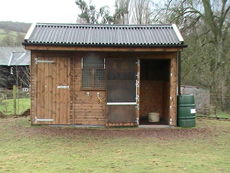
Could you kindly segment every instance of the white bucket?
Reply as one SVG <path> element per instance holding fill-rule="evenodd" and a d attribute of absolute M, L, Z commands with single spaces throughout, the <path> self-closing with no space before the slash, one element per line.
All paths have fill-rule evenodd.
<path fill-rule="evenodd" d="M 148 115 L 148 121 L 151 122 L 159 122 L 160 119 L 159 114 L 160 113 L 154 112 L 150 112 Z"/>

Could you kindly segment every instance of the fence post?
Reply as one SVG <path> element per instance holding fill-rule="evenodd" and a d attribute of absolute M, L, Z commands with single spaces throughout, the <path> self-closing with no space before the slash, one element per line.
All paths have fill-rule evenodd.
<path fill-rule="evenodd" d="M 16 99 L 17 93 L 17 89 L 16 85 L 13 85 L 13 111 L 15 116 L 16 114 Z"/>

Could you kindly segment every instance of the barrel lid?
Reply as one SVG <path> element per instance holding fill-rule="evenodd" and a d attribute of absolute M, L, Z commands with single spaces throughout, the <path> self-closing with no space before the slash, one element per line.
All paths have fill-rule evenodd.
<path fill-rule="evenodd" d="M 178 104 L 183 104 L 181 105 L 190 104 L 195 104 L 195 102 L 194 95 L 188 95 L 182 94 L 184 95 L 178 95 Z"/>

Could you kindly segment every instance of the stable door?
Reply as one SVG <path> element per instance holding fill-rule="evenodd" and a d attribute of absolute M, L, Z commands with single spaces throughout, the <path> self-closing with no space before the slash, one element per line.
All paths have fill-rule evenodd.
<path fill-rule="evenodd" d="M 35 85 L 36 93 L 35 97 L 36 107 L 36 113 L 33 121 L 37 124 L 69 124 L 70 102 L 70 57 L 39 57 L 35 59 L 36 73 L 36 87 Z"/>
<path fill-rule="evenodd" d="M 137 82 L 136 84 L 137 74 L 137 66 L 136 59 L 128 58 L 110 58 L 106 60 L 107 74 L 107 126 L 117 126 L 132 125 L 136 124 L 137 101 L 136 92 L 136 88 Z"/>

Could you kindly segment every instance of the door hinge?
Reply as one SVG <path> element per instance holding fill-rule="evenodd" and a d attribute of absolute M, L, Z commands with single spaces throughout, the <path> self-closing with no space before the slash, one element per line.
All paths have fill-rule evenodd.
<path fill-rule="evenodd" d="M 51 122 L 55 120 L 53 119 L 51 119 L 47 118 L 49 119 L 39 118 L 35 117 L 35 122 Z"/>
<path fill-rule="evenodd" d="M 54 63 L 54 61 L 50 60 L 40 60 L 37 58 L 35 58 L 35 64 L 42 63 Z"/>
<path fill-rule="evenodd" d="M 59 85 L 61 86 L 57 86 L 58 89 L 69 89 L 69 86 Z"/>

